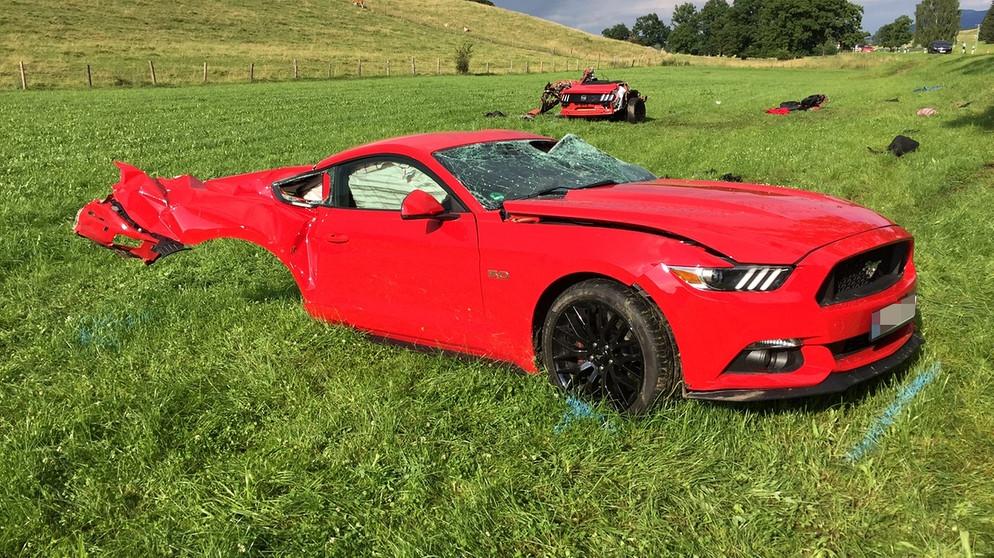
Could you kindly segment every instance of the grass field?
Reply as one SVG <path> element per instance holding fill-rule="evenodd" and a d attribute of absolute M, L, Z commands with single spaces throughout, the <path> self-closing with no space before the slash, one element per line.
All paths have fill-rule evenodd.
<path fill-rule="evenodd" d="M 0 555 L 619 556 L 994 556 L 994 217 L 994 57 L 920 57 L 864 69 L 646 68 L 615 72 L 649 95 L 649 122 L 641 124 L 483 118 L 490 109 L 518 115 L 533 106 L 548 76 L 460 77 L 0 93 L 0 480 Z M 648 417 L 632 421 L 602 409 L 607 422 L 576 420 L 557 433 L 568 404 L 544 381 L 496 364 L 414 352 L 373 343 L 350 329 L 316 323 L 305 314 L 290 275 L 264 251 L 235 241 L 217 241 L 144 268 L 72 235 L 73 215 L 84 202 L 107 194 L 117 175 L 112 160 L 128 161 L 158 175 L 218 176 L 287 164 L 308 163 L 356 143 L 404 133 L 508 126 L 558 136 L 574 132 L 597 146 L 666 176 L 714 178 L 728 171 L 752 180 L 827 192 L 878 209 L 915 233 L 926 350 L 910 371 L 853 394 L 793 404 L 740 407 L 685 401 L 663 405 Z M 942 368 L 861 461 L 845 458 L 916 375 L 937 362 Z M 765 107 L 818 92 L 831 98 L 825 110 L 782 117 L 763 114 Z M 901 132 L 922 142 L 920 150 L 903 158 L 871 154 Z M 914 116 L 925 105 L 940 110 L 933 119 Z M 937 92 L 913 93 L 921 85 L 943 85 Z"/>
<path fill-rule="evenodd" d="M 356 9 L 350 0 L 305 0 L 291 5 L 263 0 L 188 2 L 102 0 L 97 8 L 91 0 L 8 0 L 0 16 L 0 89 L 20 87 L 18 63 L 24 61 L 30 88 L 87 87 L 86 66 L 91 64 L 94 87 L 152 84 L 147 61 L 155 63 L 158 84 L 188 84 L 201 82 L 203 62 L 208 62 L 210 82 L 248 81 L 249 64 L 254 63 L 256 80 L 291 80 L 295 58 L 301 79 L 356 75 L 359 59 L 363 60 L 363 75 L 386 75 L 388 62 L 392 74 L 410 73 L 413 56 L 421 74 L 437 74 L 440 59 L 442 73 L 454 73 L 453 57 L 456 47 L 466 41 L 474 43 L 474 72 L 484 72 L 489 62 L 493 73 L 522 72 L 527 62 L 533 69 L 574 66 L 578 63 L 630 63 L 637 58 L 645 65 L 663 58 L 657 51 L 625 42 L 610 40 L 524 14 L 462 0 L 367 0 L 368 9 Z"/>

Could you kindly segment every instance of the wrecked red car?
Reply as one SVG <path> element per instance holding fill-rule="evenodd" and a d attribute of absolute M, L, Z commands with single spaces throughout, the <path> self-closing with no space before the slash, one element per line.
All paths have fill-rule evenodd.
<path fill-rule="evenodd" d="M 525 117 L 532 118 L 548 111 L 561 104 L 561 116 L 569 118 L 609 118 L 636 123 L 644 121 L 646 117 L 646 97 L 630 87 L 628 83 L 621 81 L 603 81 L 596 78 L 592 69 L 586 69 L 581 80 L 566 80 L 548 83 L 542 95 L 540 107 L 529 112 Z"/>
<path fill-rule="evenodd" d="M 868 209 L 824 195 L 774 186 L 658 178 L 643 168 L 616 159 L 571 135 L 559 141 L 528 133 L 498 130 L 417 135 L 386 140 L 342 152 L 317 163 L 207 180 L 192 177 L 156 178 L 125 164 L 110 196 L 88 203 L 77 215 L 75 232 L 99 244 L 147 263 L 215 238 L 243 239 L 267 249 L 290 269 L 310 314 L 406 343 L 457 351 L 513 363 L 533 373 L 541 363 L 555 385 L 631 412 L 645 411 L 660 397 L 678 394 L 699 399 L 761 400 L 840 391 L 896 367 L 913 355 L 921 342 L 914 323 L 916 274 L 912 256 L 913 240 L 907 231 Z"/>

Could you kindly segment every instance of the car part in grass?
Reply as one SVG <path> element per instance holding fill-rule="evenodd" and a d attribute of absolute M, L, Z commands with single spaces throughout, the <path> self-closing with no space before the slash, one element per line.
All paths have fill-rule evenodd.
<path fill-rule="evenodd" d="M 646 116 L 645 102 L 647 98 L 622 81 L 601 81 L 595 75 L 593 69 L 587 68 L 580 80 L 565 80 L 547 83 L 541 97 L 540 106 L 528 112 L 524 117 L 532 118 L 545 113 L 558 106 L 562 107 L 560 115 L 569 118 L 610 118 L 636 123 L 644 121 Z"/>
<path fill-rule="evenodd" d="M 799 101 L 785 101 L 781 103 L 776 107 L 767 109 L 767 114 L 785 115 L 797 111 L 810 111 L 819 110 L 828 100 L 826 96 L 822 94 L 813 94 Z"/>

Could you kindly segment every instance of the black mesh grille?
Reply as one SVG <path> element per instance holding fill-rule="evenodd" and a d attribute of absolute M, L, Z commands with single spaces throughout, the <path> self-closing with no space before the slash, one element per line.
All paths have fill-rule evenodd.
<path fill-rule="evenodd" d="M 885 289 L 895 283 L 902 276 L 910 247 L 909 242 L 901 242 L 877 248 L 842 261 L 835 266 L 819 291 L 818 298 L 820 304 L 827 305 L 863 297 Z"/>
<path fill-rule="evenodd" d="M 591 104 L 608 105 L 611 101 L 604 101 L 601 94 L 571 94 L 563 96 L 562 101 L 565 104 Z"/>

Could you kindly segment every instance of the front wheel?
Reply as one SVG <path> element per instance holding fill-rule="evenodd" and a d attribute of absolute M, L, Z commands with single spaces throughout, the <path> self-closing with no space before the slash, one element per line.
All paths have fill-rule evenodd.
<path fill-rule="evenodd" d="M 639 123 L 644 121 L 646 116 L 646 108 L 644 100 L 634 95 L 633 97 L 629 98 L 625 110 L 625 120 L 630 123 Z"/>
<path fill-rule="evenodd" d="M 632 289 L 607 279 L 592 279 L 573 285 L 556 299 L 545 318 L 542 333 L 542 360 L 554 385 L 585 398 L 606 401 L 622 412 L 637 414 L 648 410 L 658 398 L 672 396 L 680 385 L 681 377 L 679 359 L 671 331 L 659 310 L 648 300 Z"/>

